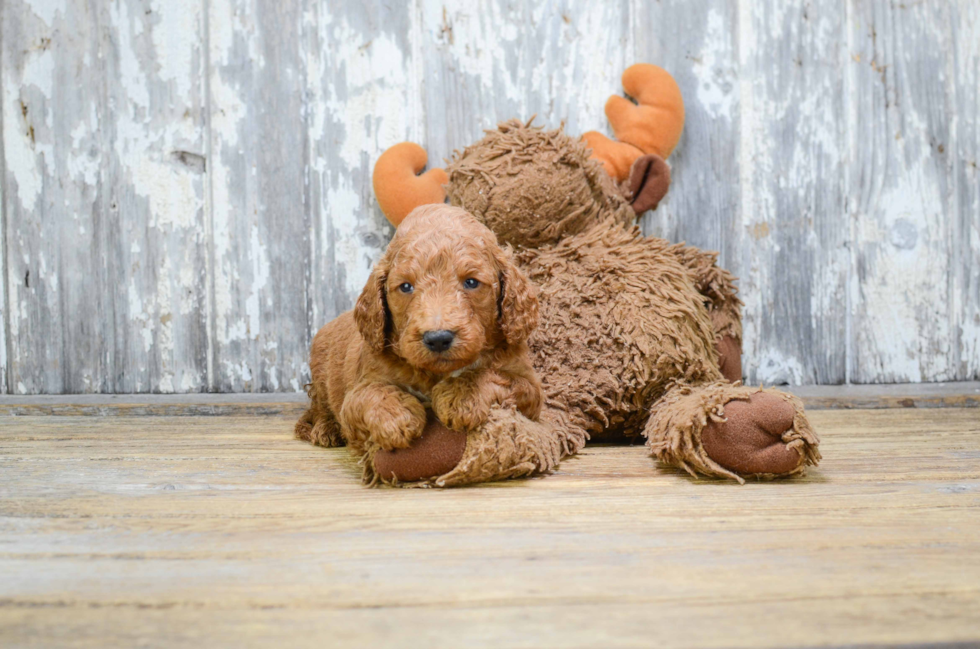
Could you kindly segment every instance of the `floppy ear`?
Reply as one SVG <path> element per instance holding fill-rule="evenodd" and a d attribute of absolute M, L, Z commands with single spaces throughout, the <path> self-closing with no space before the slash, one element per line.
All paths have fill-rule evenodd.
<path fill-rule="evenodd" d="M 528 339 L 538 323 L 539 309 L 536 291 L 527 278 L 504 253 L 498 254 L 500 293 L 498 299 L 498 316 L 501 329 L 508 343 L 514 345 L 524 342 Z"/>
<path fill-rule="evenodd" d="M 360 334 L 368 346 L 376 352 L 380 353 L 384 351 L 390 318 L 386 296 L 387 264 L 383 258 L 375 267 L 370 276 L 356 303 L 354 311 L 354 318 Z"/>

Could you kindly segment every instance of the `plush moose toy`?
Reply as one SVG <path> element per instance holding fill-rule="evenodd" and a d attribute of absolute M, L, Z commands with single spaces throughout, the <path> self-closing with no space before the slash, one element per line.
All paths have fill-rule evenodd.
<path fill-rule="evenodd" d="M 634 223 L 641 212 L 656 207 L 668 190 L 671 174 L 665 161 L 680 138 L 685 114 L 679 89 L 670 74 L 651 64 L 631 66 L 622 76 L 623 88 L 638 103 L 613 95 L 605 106 L 616 140 L 592 131 L 576 139 L 559 130 L 547 131 L 516 120 L 506 122 L 454 156 L 446 171 L 436 168 L 420 175 L 428 159 L 423 149 L 411 143 L 397 144 L 382 155 L 374 168 L 374 188 L 381 209 L 395 226 L 417 206 L 447 201 L 470 212 L 515 251 L 516 264 L 537 288 L 541 321 L 528 342 L 534 367 L 542 383 L 545 403 L 539 422 L 529 420 L 514 409 L 496 408 L 481 429 L 465 434 L 450 431 L 434 420 L 411 448 L 378 452 L 364 460 L 370 478 L 390 482 L 412 482 L 448 486 L 535 474 L 553 469 L 562 458 L 579 450 L 587 440 L 631 439 L 642 435 L 652 455 L 664 465 L 706 475 L 734 479 L 792 476 L 819 462 L 818 440 L 797 397 L 776 390 L 741 386 L 741 310 L 732 275 L 716 266 L 717 254 L 641 235 Z"/>

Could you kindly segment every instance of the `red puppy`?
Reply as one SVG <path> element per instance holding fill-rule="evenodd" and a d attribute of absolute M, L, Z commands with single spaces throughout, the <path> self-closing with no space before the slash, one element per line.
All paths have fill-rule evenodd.
<path fill-rule="evenodd" d="M 323 327 L 315 336 L 311 352 L 310 407 L 297 424 L 296 436 L 321 446 L 348 444 L 360 454 L 407 447 L 422 434 L 428 405 L 447 427 L 465 432 L 484 424 L 493 405 L 514 406 L 528 418 L 538 419 L 542 402 L 541 385 L 531 366 L 526 341 L 538 322 L 538 303 L 531 285 L 499 246 L 493 233 L 462 209 L 439 204 L 417 207 L 400 225 L 384 256 L 376 265 L 354 308 Z"/>

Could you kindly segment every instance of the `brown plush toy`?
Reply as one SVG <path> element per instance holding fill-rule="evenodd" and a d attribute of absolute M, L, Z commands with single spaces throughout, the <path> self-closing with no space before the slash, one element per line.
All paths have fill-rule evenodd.
<path fill-rule="evenodd" d="M 796 476 L 819 461 L 818 441 L 797 398 L 777 390 L 741 386 L 741 312 L 732 275 L 716 266 L 717 254 L 639 234 L 636 215 L 657 205 L 669 188 L 670 174 L 665 160 L 679 140 L 685 116 L 680 91 L 669 73 L 653 65 L 631 66 L 622 77 L 625 91 L 638 102 L 612 96 L 605 108 L 617 140 L 593 132 L 574 139 L 560 130 L 547 131 L 512 119 L 454 157 L 446 171 L 433 170 L 420 177 L 426 157 L 422 148 L 406 143 L 385 151 L 375 167 L 374 188 L 382 208 L 395 225 L 416 206 L 448 196 L 449 202 L 473 214 L 515 250 L 517 265 L 538 289 L 541 322 L 529 341 L 534 367 L 542 382 L 546 403 L 539 422 L 530 421 L 513 409 L 495 408 L 485 426 L 467 435 L 460 455 L 461 436 L 431 421 L 422 442 L 404 452 L 380 452 L 365 461 L 387 482 L 417 480 L 443 487 L 551 471 L 563 457 L 579 450 L 586 441 L 645 437 L 652 455 L 665 465 L 704 475 L 731 478 Z"/>

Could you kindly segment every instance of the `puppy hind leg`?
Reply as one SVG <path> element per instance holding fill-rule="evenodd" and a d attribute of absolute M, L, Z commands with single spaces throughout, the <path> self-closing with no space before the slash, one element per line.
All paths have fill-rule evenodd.
<path fill-rule="evenodd" d="M 344 446 L 346 443 L 341 433 L 339 423 L 330 411 L 311 407 L 306 410 L 295 425 L 294 432 L 296 438 L 306 441 L 318 446 L 327 447 Z"/>

